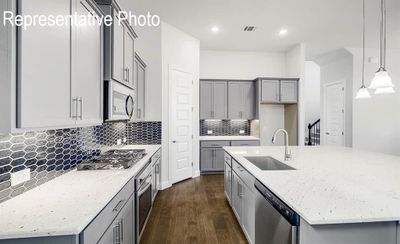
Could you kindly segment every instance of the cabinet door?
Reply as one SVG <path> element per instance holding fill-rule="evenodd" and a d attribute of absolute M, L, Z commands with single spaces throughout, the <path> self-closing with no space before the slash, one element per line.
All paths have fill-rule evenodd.
<path fill-rule="evenodd" d="M 137 95 L 136 97 L 137 111 L 136 109 L 137 119 L 142 120 L 144 120 L 145 112 L 145 67 L 139 63 L 138 66 L 138 72 L 137 76 L 138 78 L 136 86 Z"/>
<path fill-rule="evenodd" d="M 247 185 L 243 184 L 243 191 L 242 204 L 243 204 L 241 220 L 244 231 L 247 237 L 250 241 L 250 243 L 254 243 L 255 237 L 255 195 L 254 193 Z"/>
<path fill-rule="evenodd" d="M 256 116 L 256 111 L 255 106 L 256 108 L 255 102 L 256 104 L 255 89 L 255 82 L 242 82 L 242 86 L 241 84 L 242 89 L 243 103 L 243 107 L 242 118 L 245 119 L 250 120 L 255 118 Z"/>
<path fill-rule="evenodd" d="M 225 169 L 224 170 L 224 191 L 228 201 L 229 202 L 231 203 L 231 199 L 232 185 L 232 173 L 231 166 L 227 163 L 225 161 L 224 165 Z"/>
<path fill-rule="evenodd" d="M 124 61 L 124 68 L 125 66 L 124 73 L 124 83 L 130 87 L 134 87 L 134 38 L 131 33 L 127 26 L 124 25 L 123 30 L 124 28 L 124 55 L 123 53 Z"/>
<path fill-rule="evenodd" d="M 77 120 L 77 124 L 100 124 L 103 120 L 102 99 L 103 77 L 102 73 L 103 59 L 102 53 L 103 47 L 103 39 L 102 26 L 94 25 L 74 25 L 72 28 L 72 82 L 71 82 L 73 102 L 72 113 Z M 87 16 L 89 14 L 98 16 L 86 1 L 80 0 L 74 0 L 74 6 L 75 12 L 79 15 L 83 15 Z"/>
<path fill-rule="evenodd" d="M 298 82 L 296 81 L 286 81 L 286 80 L 280 82 L 280 88 L 281 96 L 280 98 L 281 102 L 292 103 L 296 103 L 298 100 Z"/>
<path fill-rule="evenodd" d="M 117 81 L 121 82 L 125 82 L 125 77 L 124 56 L 124 26 L 119 24 L 119 22 L 117 14 L 116 15 L 115 13 L 112 27 L 113 32 L 112 47 L 113 51 L 112 52 L 112 78 Z"/>
<path fill-rule="evenodd" d="M 227 119 L 227 82 L 214 82 L 213 87 L 213 118 L 218 119 Z"/>
<path fill-rule="evenodd" d="M 71 102 L 70 73 L 71 69 L 70 64 L 70 34 L 71 28 L 68 26 L 42 26 L 36 25 L 25 29 L 19 27 L 18 44 L 18 53 L 19 63 L 17 69 L 18 77 L 17 128 L 34 128 L 56 126 L 69 126 L 75 123 L 71 116 Z M 65 16 L 71 13 L 70 0 L 46 0 L 26 1 L 19 2 L 19 13 L 24 16 L 45 15 L 60 15 Z"/>
<path fill-rule="evenodd" d="M 202 81 L 201 83 L 200 81 L 200 119 L 209 119 L 213 118 L 213 104 L 212 100 L 213 96 L 213 83 L 211 82 L 206 82 Z"/>
<path fill-rule="evenodd" d="M 202 148 L 201 151 L 201 171 L 204 172 L 210 171 L 214 171 L 214 149 L 210 148 Z"/>
<path fill-rule="evenodd" d="M 240 181 L 241 181 L 237 174 L 233 171 L 232 172 L 232 191 L 231 195 L 232 207 L 235 214 L 237 218 L 239 223 L 240 223 L 241 219 L 240 219 L 242 214 L 241 213 L 242 206 L 241 193 L 241 185 Z"/>
<path fill-rule="evenodd" d="M 244 103 L 244 98 L 243 93 L 244 95 L 243 86 L 242 82 L 229 82 L 228 85 L 228 118 L 231 119 L 242 119 L 244 115 L 245 110 Z"/>
<path fill-rule="evenodd" d="M 261 102 L 264 103 L 277 103 L 280 101 L 279 98 L 279 81 L 277 80 L 262 80 L 261 97 Z"/>
<path fill-rule="evenodd" d="M 224 169 L 224 150 L 222 148 L 218 148 L 214 150 L 214 170 L 217 171 L 223 171 Z"/>
<path fill-rule="evenodd" d="M 106 244 L 115 243 L 126 244 L 130 244 L 134 243 L 134 235 L 135 231 L 134 220 L 134 201 L 132 196 L 123 208 L 113 222 L 100 239 L 97 243 L 100 244 Z"/>

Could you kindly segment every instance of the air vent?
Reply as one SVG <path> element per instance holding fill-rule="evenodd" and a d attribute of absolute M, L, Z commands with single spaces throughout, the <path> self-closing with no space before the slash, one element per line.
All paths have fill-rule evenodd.
<path fill-rule="evenodd" d="M 251 32 L 256 30 L 256 27 L 254 26 L 245 26 L 244 29 L 244 31 Z"/>

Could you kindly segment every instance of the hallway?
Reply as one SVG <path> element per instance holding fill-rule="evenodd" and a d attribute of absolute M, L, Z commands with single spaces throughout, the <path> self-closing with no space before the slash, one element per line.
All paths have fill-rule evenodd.
<path fill-rule="evenodd" d="M 225 197 L 223 189 L 223 175 L 207 175 L 184 181 L 174 185 L 170 188 L 160 192 L 156 199 L 152 212 L 145 230 L 142 237 L 141 244 L 155 244 L 172 243 L 176 244 L 197 243 L 230 243 L 235 244 L 247 242 L 233 213 Z"/>

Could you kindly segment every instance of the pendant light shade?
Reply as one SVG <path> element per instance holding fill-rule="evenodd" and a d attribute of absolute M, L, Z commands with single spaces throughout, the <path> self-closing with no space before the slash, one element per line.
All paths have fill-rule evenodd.
<path fill-rule="evenodd" d="M 381 67 L 375 74 L 375 75 L 369 87 L 370 89 L 387 88 L 393 88 L 394 86 L 392 82 L 392 80 L 385 68 Z"/>
<path fill-rule="evenodd" d="M 365 28 L 365 0 L 363 0 L 363 33 L 362 40 L 363 46 L 362 59 L 362 84 L 356 95 L 356 99 L 366 99 L 371 98 L 368 88 L 366 87 L 364 81 L 365 83 Z"/>
<path fill-rule="evenodd" d="M 356 98 L 357 99 L 364 99 L 371 98 L 371 96 L 367 87 L 363 86 L 361 86 L 357 93 Z"/>
<path fill-rule="evenodd" d="M 391 94 L 395 93 L 395 91 L 393 87 L 388 87 L 384 88 L 380 88 L 376 89 L 375 94 Z"/>
<path fill-rule="evenodd" d="M 391 78 L 388 73 L 386 69 L 386 0 L 381 0 L 381 13 L 380 36 L 380 67 L 376 73 L 369 87 L 371 89 L 377 89 L 386 88 L 375 92 L 375 94 L 379 94 L 388 93 L 394 93 L 394 88 L 393 90 L 394 85 Z M 387 88 L 392 88 L 390 89 L 385 89 Z"/>

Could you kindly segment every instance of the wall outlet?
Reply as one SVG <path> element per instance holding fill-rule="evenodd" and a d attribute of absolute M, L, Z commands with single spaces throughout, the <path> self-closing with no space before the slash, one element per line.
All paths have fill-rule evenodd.
<path fill-rule="evenodd" d="M 123 139 L 123 143 L 126 143 L 127 142 L 127 138 L 125 136 Z"/>
<path fill-rule="evenodd" d="M 23 169 L 25 170 L 16 171 L 18 172 L 11 173 L 11 186 L 15 186 L 23 183 L 30 180 L 31 178 L 30 169 Z"/>
<path fill-rule="evenodd" d="M 240 129 L 239 134 L 244 134 L 245 132 L 245 130 L 241 130 Z"/>
<path fill-rule="evenodd" d="M 207 130 L 207 134 L 209 135 L 214 133 L 213 132 L 212 130 Z"/>
<path fill-rule="evenodd" d="M 117 145 L 121 145 L 122 143 L 122 139 L 117 139 Z"/>

